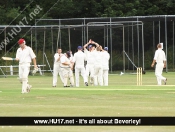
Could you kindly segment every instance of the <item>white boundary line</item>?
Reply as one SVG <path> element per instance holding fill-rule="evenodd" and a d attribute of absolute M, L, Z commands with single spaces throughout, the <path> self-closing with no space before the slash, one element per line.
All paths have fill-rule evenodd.
<path fill-rule="evenodd" d="M 154 86 L 158 87 L 167 86 L 173 86 L 174 88 L 175 85 L 140 85 L 143 86 Z"/>

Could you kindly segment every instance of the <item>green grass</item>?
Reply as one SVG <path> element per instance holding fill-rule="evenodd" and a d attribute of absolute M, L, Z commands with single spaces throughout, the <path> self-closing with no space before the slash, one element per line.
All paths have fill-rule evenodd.
<path fill-rule="evenodd" d="M 109 87 L 91 86 L 86 87 L 81 83 L 79 88 L 63 88 L 59 79 L 58 80 L 58 86 L 55 88 L 52 87 L 52 76 L 29 76 L 29 83 L 33 85 L 31 92 L 28 94 L 21 94 L 21 84 L 18 82 L 17 77 L 0 78 L 0 116 L 175 116 L 175 86 L 174 73 L 164 73 L 163 75 L 168 78 L 167 85 L 157 86 L 156 83 L 156 78 L 153 72 L 150 72 L 143 75 L 143 86 L 136 86 L 136 75 L 130 74 L 125 74 L 121 76 L 117 74 L 111 75 L 109 77 Z M 17 132 L 21 131 L 30 132 L 48 132 L 46 131 L 55 132 L 114 132 L 118 131 L 123 132 L 166 132 L 174 132 L 175 128 L 174 126 L 126 126 L 66 126 L 39 126 L 0 126 L 0 132 Z"/>

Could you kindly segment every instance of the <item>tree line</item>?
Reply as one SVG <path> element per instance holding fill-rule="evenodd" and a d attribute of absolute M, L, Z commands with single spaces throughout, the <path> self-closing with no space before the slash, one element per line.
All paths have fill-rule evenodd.
<path fill-rule="evenodd" d="M 174 15 L 175 13 L 175 1 L 173 0 L 153 0 L 155 1 L 149 0 L 53 0 L 49 1 L 45 0 L 22 0 L 24 1 L 18 0 L 8 0 L 4 1 L 0 1 L 0 21 L 1 25 L 15 24 L 20 21 L 22 17 L 31 13 L 36 6 L 37 5 L 44 9 L 42 11 L 38 16 L 37 14 L 36 19 L 40 19 L 43 15 L 43 18 L 60 19 L 69 18 L 75 18 L 96 17 L 115 17 L 136 16 L 158 15 Z M 30 25 L 34 24 L 34 20 L 29 23 L 29 25 Z M 12 23 L 10 22 L 15 18 L 16 18 Z"/>

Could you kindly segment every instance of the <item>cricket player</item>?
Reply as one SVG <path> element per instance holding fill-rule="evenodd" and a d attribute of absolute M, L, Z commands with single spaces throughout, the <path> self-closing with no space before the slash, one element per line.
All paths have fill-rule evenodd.
<path fill-rule="evenodd" d="M 84 62 L 86 61 L 86 57 L 85 53 L 82 52 L 82 46 L 78 46 L 77 48 L 78 50 L 74 55 L 75 69 L 75 73 L 76 87 L 79 87 L 79 73 L 81 73 L 82 78 L 83 76 L 84 83 L 87 87 L 88 86 L 87 77 L 86 79 L 85 71 Z"/>
<path fill-rule="evenodd" d="M 61 70 L 60 65 L 61 64 L 60 59 L 64 54 L 62 54 L 62 49 L 60 48 L 59 47 L 56 54 L 55 52 L 54 59 L 53 76 L 53 87 L 56 87 L 57 83 L 58 73 L 63 84 L 64 82 Z"/>
<path fill-rule="evenodd" d="M 103 78 L 103 84 L 104 86 L 108 86 L 108 80 L 109 68 L 109 64 L 110 54 L 108 52 L 108 47 L 104 47 L 104 51 L 101 46 L 102 57 L 103 59 L 102 60 L 103 72 L 103 76 L 102 74 Z"/>
<path fill-rule="evenodd" d="M 70 61 L 69 59 L 71 56 L 69 51 L 67 51 L 65 55 L 64 55 L 60 58 L 61 64 L 60 65 L 63 77 L 64 83 L 64 87 L 70 87 L 66 84 L 68 83 L 68 77 L 70 79 L 71 87 L 75 86 L 74 85 L 73 71 L 71 70 L 73 70 L 73 66 Z"/>
<path fill-rule="evenodd" d="M 94 65 L 94 84 L 96 87 L 99 83 L 100 86 L 103 86 L 103 79 L 102 81 L 103 77 L 102 79 L 103 68 L 102 63 L 103 57 L 102 59 L 103 55 L 102 57 L 102 52 L 100 52 L 101 50 L 100 46 L 96 48 L 95 57 L 94 55 L 95 60 Z"/>
<path fill-rule="evenodd" d="M 91 44 L 95 44 L 97 48 L 99 45 L 100 44 L 96 43 L 90 39 L 88 43 L 84 45 L 84 52 L 86 55 L 87 62 L 86 67 L 86 79 L 87 81 L 90 73 L 90 82 L 92 86 L 94 83 L 94 70 L 95 56 L 94 58 L 95 54 L 95 50 L 96 50 L 94 46 Z M 89 50 L 89 52 L 86 48 L 88 45 Z"/>
<path fill-rule="evenodd" d="M 19 61 L 19 79 L 22 84 L 22 93 L 26 93 L 30 92 L 31 87 L 32 86 L 28 84 L 28 77 L 30 69 L 30 64 L 32 59 L 33 60 L 34 68 L 38 69 L 36 68 L 38 68 L 36 64 L 36 56 L 33 51 L 32 48 L 26 45 L 26 41 L 23 39 L 19 39 L 18 43 L 20 47 L 17 49 L 16 56 L 15 60 L 18 61 Z"/>
<path fill-rule="evenodd" d="M 159 43 L 157 46 L 158 49 L 155 51 L 155 53 L 153 61 L 151 65 L 151 67 L 154 67 L 155 61 L 157 63 L 156 66 L 155 70 L 155 74 L 157 78 L 157 84 L 160 85 L 161 85 L 163 79 L 165 85 L 166 85 L 167 79 L 168 78 L 163 77 L 162 74 L 163 68 L 167 67 L 166 66 L 166 60 L 165 53 L 162 49 L 162 45 Z"/>

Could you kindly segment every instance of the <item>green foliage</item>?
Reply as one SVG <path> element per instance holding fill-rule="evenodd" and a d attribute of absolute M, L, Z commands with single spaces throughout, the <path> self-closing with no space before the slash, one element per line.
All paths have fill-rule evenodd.
<path fill-rule="evenodd" d="M 54 0 L 50 1 L 44 0 L 37 1 L 27 0 L 9 0 L 7 1 L 0 1 L 0 21 L 1 25 L 17 25 L 21 22 L 26 25 L 35 25 L 35 19 L 46 18 L 56 19 L 73 18 L 101 17 L 116 17 L 135 16 L 158 15 L 175 15 L 175 2 L 172 0 L 114 0 Z M 123 69 L 122 48 L 122 29 L 114 29 L 112 32 L 113 45 L 112 50 L 112 66 L 113 70 Z M 150 70 L 150 61 L 152 61 L 153 55 L 154 47 L 152 47 L 153 41 L 152 27 L 153 23 L 151 22 L 144 22 L 144 38 L 147 38 L 144 40 L 145 46 L 145 68 Z M 46 45 L 45 47 L 49 62 L 52 66 L 53 62 L 53 55 L 56 50 L 57 46 L 57 30 L 53 31 L 53 39 L 52 36 L 51 31 L 47 30 L 46 35 Z M 37 56 L 37 60 L 39 64 L 43 63 L 43 46 L 44 42 L 43 37 L 43 30 L 37 31 L 37 45 L 35 38 L 35 32 L 33 29 L 32 47 L 36 52 Z M 24 35 L 28 45 L 30 46 L 30 38 L 29 29 L 25 29 L 13 38 L 7 46 L 7 50 L 11 49 L 7 56 L 9 56 L 16 52 L 17 46 L 15 45 L 18 39 Z M 71 34 L 71 50 L 76 51 L 76 47 L 82 44 L 81 36 L 82 34 L 81 30 L 77 30 L 77 28 L 70 30 Z M 172 45 L 172 23 L 167 23 L 168 33 L 168 64 L 169 68 L 173 68 Z M 67 29 L 61 30 L 61 43 L 59 43 L 59 47 L 63 48 L 63 52 L 69 50 L 69 44 L 68 33 Z M 102 45 L 106 45 L 102 37 L 104 34 L 103 30 L 95 30 L 90 31 L 89 36 L 90 37 L 95 40 Z M 137 40 L 136 27 L 134 27 L 134 34 L 133 39 L 135 56 L 134 54 L 134 63 L 138 66 L 137 44 Z M 36 16 L 32 16 L 32 20 L 30 15 L 38 5 L 42 9 Z M 131 35 L 130 36 L 129 40 L 124 43 L 129 44 L 130 51 L 132 46 Z M 159 23 L 155 21 L 155 32 L 159 31 L 158 27 Z M 130 69 L 133 67 L 130 63 L 126 63 L 126 67 Z M 4 31 L 0 35 L 0 39 L 3 40 L 4 38 Z M 161 32 L 164 33 L 163 29 L 164 23 L 161 23 Z M 132 34 L 130 29 L 129 33 L 125 30 L 126 39 L 127 38 L 127 34 Z M 74 24 L 74 22 L 69 23 L 68 21 L 64 21 L 64 24 Z M 142 53 L 139 54 L 140 58 L 139 59 L 142 63 Z M 156 44 L 158 39 L 158 34 L 155 35 Z M 161 41 L 165 42 L 163 35 L 161 35 Z M 40 23 L 50 25 L 54 23 L 49 22 L 47 23 Z M 0 65 L 5 65 L 5 62 L 0 61 Z M 9 27 L 6 33 L 10 33 L 11 29 Z M 1 56 L 5 55 L 1 50 Z M 55 25 L 57 25 L 60 23 L 56 22 Z M 25 17 L 27 21 L 23 21 Z M 132 58 L 132 54 L 128 55 Z M 141 34 L 141 27 L 139 30 Z M 142 47 L 140 45 L 140 52 Z M 6 62 L 7 64 L 11 62 Z"/>
<path fill-rule="evenodd" d="M 39 5 L 43 10 L 35 17 L 38 18 L 42 17 L 47 18 L 56 18 L 54 19 L 62 18 L 93 17 L 111 17 L 122 16 L 149 15 L 153 15 L 174 14 L 175 10 L 174 8 L 175 2 L 171 0 L 154 0 L 156 1 L 148 0 L 136 0 L 132 1 L 128 0 L 88 0 L 64 0 L 56 1 L 58 0 L 47 1 L 43 0 L 37 1 L 22 1 L 22 2 L 18 0 L 16 1 L 11 0 L 6 2 L 1 1 L 0 4 L 0 9 L 1 13 L 0 17 L 3 18 L 0 20 L 7 24 L 18 15 L 20 16 L 14 21 L 18 22 L 21 18 L 30 14 L 36 7 L 36 5 Z M 22 10 L 26 7 L 27 7 L 24 11 Z M 34 25 L 33 21 L 30 22 Z M 20 12 L 23 11 L 22 13 Z"/>

